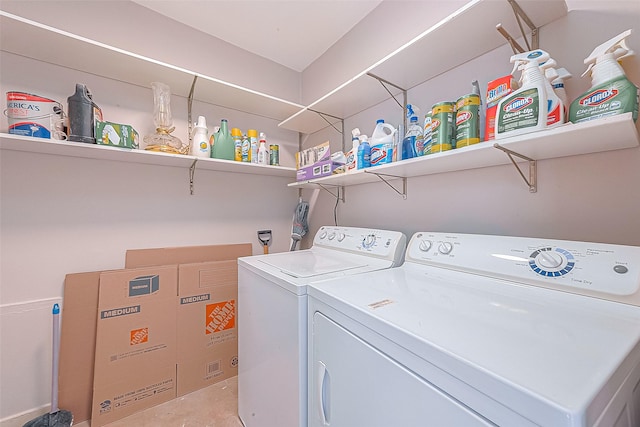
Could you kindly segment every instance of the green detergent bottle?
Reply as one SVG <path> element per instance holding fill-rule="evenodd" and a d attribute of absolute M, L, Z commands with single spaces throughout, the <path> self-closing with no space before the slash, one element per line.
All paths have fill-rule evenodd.
<path fill-rule="evenodd" d="M 226 119 L 222 119 L 220 129 L 214 136 L 214 144 L 211 153 L 211 157 L 214 158 L 228 160 L 234 160 L 235 156 L 235 145 L 233 137 L 229 134 L 228 122 Z"/>
<path fill-rule="evenodd" d="M 582 76 L 591 74 L 592 82 L 592 88 L 572 102 L 569 113 L 569 121 L 576 123 L 631 112 L 634 122 L 638 120 L 639 90 L 626 76 L 623 69 L 617 61 L 634 54 L 626 45 L 625 40 L 632 32 L 628 30 L 597 47 L 583 63 L 588 64 L 588 69 Z"/>

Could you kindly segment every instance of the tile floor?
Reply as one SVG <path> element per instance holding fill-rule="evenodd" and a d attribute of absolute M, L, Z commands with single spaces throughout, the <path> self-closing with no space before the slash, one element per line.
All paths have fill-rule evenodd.
<path fill-rule="evenodd" d="M 106 425 L 105 427 L 243 427 L 237 415 L 237 403 L 238 393 L 237 376 L 157 406 L 115 422 Z M 74 423 L 74 427 L 90 427 L 90 423 L 86 421 L 78 424 Z"/>

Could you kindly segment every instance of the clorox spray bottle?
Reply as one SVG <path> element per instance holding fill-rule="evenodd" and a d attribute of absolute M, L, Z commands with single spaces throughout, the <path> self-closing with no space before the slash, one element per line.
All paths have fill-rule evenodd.
<path fill-rule="evenodd" d="M 511 74 L 522 65 L 524 65 L 522 72 L 522 84 L 520 88 L 509 95 L 501 99 L 497 107 L 495 138 L 498 139 L 542 130 L 547 127 L 547 93 L 543 72 L 540 68 L 540 64 L 544 63 L 550 59 L 549 54 L 540 49 L 511 56 L 510 61 L 515 64 Z"/>
<path fill-rule="evenodd" d="M 631 56 L 635 53 L 627 47 L 624 40 L 633 32 L 629 29 L 615 37 L 595 48 L 589 57 L 583 61 L 589 66 L 583 76 L 591 73 L 592 83 L 592 88 L 572 102 L 569 114 L 570 121 L 574 123 L 631 112 L 634 122 L 638 118 L 639 90 L 626 76 L 623 69 L 618 61 L 626 57 Z"/>
<path fill-rule="evenodd" d="M 565 102 L 557 93 L 554 89 L 547 75 L 547 70 L 552 75 L 558 75 L 554 68 L 557 64 L 556 61 L 551 58 L 543 64 L 539 65 L 545 77 L 544 80 L 547 97 L 547 128 L 555 127 L 566 123 L 567 119 Z"/>
<path fill-rule="evenodd" d="M 562 101 L 564 105 L 565 113 L 565 123 L 568 119 L 569 104 L 564 84 L 565 80 L 567 80 L 573 76 L 564 68 L 558 68 L 550 67 L 545 69 L 545 76 L 550 83 L 555 93 Z"/>

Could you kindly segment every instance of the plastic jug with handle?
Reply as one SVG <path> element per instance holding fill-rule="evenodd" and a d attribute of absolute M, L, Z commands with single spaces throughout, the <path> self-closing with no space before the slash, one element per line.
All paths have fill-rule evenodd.
<path fill-rule="evenodd" d="M 377 121 L 376 126 L 370 139 L 371 151 L 370 159 L 372 167 L 392 162 L 394 146 L 394 137 L 396 130 L 393 126 L 383 122 L 385 121 L 381 119 Z"/>

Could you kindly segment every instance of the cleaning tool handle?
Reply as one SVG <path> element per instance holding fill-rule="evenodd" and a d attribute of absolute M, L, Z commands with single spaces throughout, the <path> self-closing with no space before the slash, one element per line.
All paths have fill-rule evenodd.
<path fill-rule="evenodd" d="M 58 404 L 58 372 L 60 340 L 60 307 L 57 303 L 53 305 L 53 337 L 52 360 L 52 390 L 51 394 L 52 398 L 50 413 L 51 415 L 59 411 Z"/>

